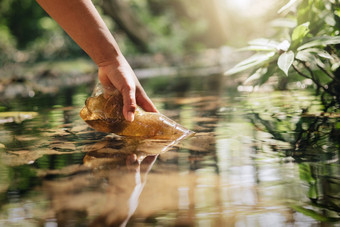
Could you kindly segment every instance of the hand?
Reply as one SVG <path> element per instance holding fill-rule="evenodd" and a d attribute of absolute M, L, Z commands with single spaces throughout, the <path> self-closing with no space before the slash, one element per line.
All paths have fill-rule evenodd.
<path fill-rule="evenodd" d="M 146 94 L 130 66 L 120 51 L 118 45 L 93 4 L 91 0 L 80 0 L 76 1 L 62 0 L 55 1 L 45 0 L 37 0 L 38 2 L 52 18 L 54 18 L 72 38 L 92 59 L 99 67 L 98 77 L 106 91 L 117 89 L 120 91 L 123 97 L 123 112 L 124 116 L 127 121 L 133 121 L 137 104 L 146 111 L 153 112 L 158 112 Z"/>
<path fill-rule="evenodd" d="M 123 114 L 126 120 L 130 122 L 134 120 L 134 115 L 137 105 L 143 109 L 148 112 L 158 112 L 152 102 L 148 97 L 145 92 L 129 64 L 123 56 L 120 56 L 116 59 L 106 63 L 99 64 L 98 77 L 105 91 L 103 92 L 109 92 L 113 90 L 118 89 L 123 97 Z"/>

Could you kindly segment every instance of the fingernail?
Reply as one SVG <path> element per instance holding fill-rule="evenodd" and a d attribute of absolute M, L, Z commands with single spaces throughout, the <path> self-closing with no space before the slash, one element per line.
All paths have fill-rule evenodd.
<path fill-rule="evenodd" d="M 128 112 L 127 117 L 127 121 L 128 121 L 132 122 L 134 119 L 134 113 L 132 112 Z"/>

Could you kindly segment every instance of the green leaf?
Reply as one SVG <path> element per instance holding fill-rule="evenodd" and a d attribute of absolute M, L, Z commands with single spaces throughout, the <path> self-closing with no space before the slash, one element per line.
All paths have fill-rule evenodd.
<path fill-rule="evenodd" d="M 334 13 L 336 16 L 340 17 L 340 8 L 339 8 L 335 10 Z"/>
<path fill-rule="evenodd" d="M 252 45 L 238 49 L 241 51 L 272 51 L 276 50 L 275 48 L 267 46 L 253 45 Z"/>
<path fill-rule="evenodd" d="M 321 10 L 324 10 L 325 8 L 325 4 L 324 0 L 316 0 L 314 1 L 314 5 L 317 9 Z"/>
<path fill-rule="evenodd" d="M 286 40 L 282 41 L 277 47 L 277 50 L 280 51 L 288 51 L 289 48 L 291 44 L 288 40 Z"/>
<path fill-rule="evenodd" d="M 262 85 L 266 82 L 267 82 L 270 77 L 277 71 L 277 67 L 276 64 L 269 64 L 268 66 L 261 68 L 257 69 L 252 75 L 250 75 L 244 83 L 245 84 L 250 83 L 248 82 L 253 82 L 254 85 Z"/>
<path fill-rule="evenodd" d="M 277 47 L 280 43 L 274 40 L 267 39 L 263 38 L 259 38 L 259 39 L 252 40 L 248 42 L 249 45 L 260 46 L 270 47 L 271 48 L 276 49 Z"/>
<path fill-rule="evenodd" d="M 265 63 L 269 60 L 274 56 L 276 52 L 272 51 L 273 52 L 263 53 L 258 53 L 254 55 L 249 58 L 244 60 L 236 65 L 232 68 L 225 72 L 225 75 L 230 75 L 235 74 L 260 65 Z"/>
<path fill-rule="evenodd" d="M 292 37 L 292 42 L 296 43 L 300 43 L 307 34 L 308 34 L 309 30 L 309 22 L 305 22 L 307 23 L 304 23 L 296 27 L 293 31 L 292 35 L 291 39 Z"/>
<path fill-rule="evenodd" d="M 339 67 L 340 69 L 340 62 L 336 62 L 332 64 L 334 65 L 331 66 L 331 71 L 333 71 L 333 72 L 337 70 Z"/>
<path fill-rule="evenodd" d="M 307 63 L 314 67 L 319 66 L 323 68 L 326 67 L 325 65 L 317 55 L 318 55 L 321 57 L 329 59 L 333 59 L 334 58 L 325 51 L 319 50 L 315 48 L 315 49 L 310 48 L 310 49 L 303 50 L 298 52 L 295 57 L 296 59 L 305 62 L 309 62 Z M 320 56 L 321 55 L 323 56 Z"/>
<path fill-rule="evenodd" d="M 327 51 L 317 48 L 309 48 L 302 51 L 307 52 L 308 52 L 316 54 L 321 57 L 327 59 L 333 60 L 334 59 L 332 55 L 330 55 Z"/>
<path fill-rule="evenodd" d="M 300 50 L 301 50 L 312 47 L 323 46 L 339 44 L 340 42 L 340 36 L 320 36 L 322 37 L 317 37 L 315 38 L 311 41 L 304 44 L 297 49 Z"/>
<path fill-rule="evenodd" d="M 266 71 L 266 69 L 264 68 L 260 68 L 257 70 L 245 80 L 244 84 L 246 84 L 255 80 L 258 80 Z"/>
<path fill-rule="evenodd" d="M 265 74 L 263 74 L 259 80 L 259 85 L 263 85 L 264 83 L 268 81 L 268 80 L 277 70 L 276 64 L 270 64 L 267 68 L 267 70 Z"/>
<path fill-rule="evenodd" d="M 278 59 L 278 63 L 277 63 L 279 68 L 288 76 L 288 71 L 292 64 L 294 60 L 294 53 L 293 51 L 290 51 L 282 53 Z"/>
<path fill-rule="evenodd" d="M 315 0 L 303 0 L 298 6 L 296 14 L 297 18 L 297 24 L 303 24 L 303 23 L 311 21 L 315 15 L 315 13 L 313 13 L 313 1 Z"/>
<path fill-rule="evenodd" d="M 298 0 L 290 0 L 288 3 L 278 10 L 278 12 L 279 14 L 293 6 Z"/>
<path fill-rule="evenodd" d="M 276 42 L 278 41 L 262 38 L 258 39 L 256 39 L 249 42 L 249 46 L 242 48 L 239 50 L 256 51 L 279 51 L 281 50 L 286 51 L 288 50 L 290 46 L 290 42 L 287 40 L 285 40 L 281 42 Z"/>
<path fill-rule="evenodd" d="M 325 18 L 325 21 L 328 25 L 334 27 L 332 26 L 336 26 L 336 21 L 334 17 L 334 14 L 333 13 L 329 13 Z"/>
<path fill-rule="evenodd" d="M 295 28 L 297 26 L 297 22 L 296 19 L 286 18 L 279 18 L 277 19 L 276 19 L 270 22 L 270 25 L 274 27 L 291 28 Z"/>
<path fill-rule="evenodd" d="M 316 61 L 315 57 L 312 53 L 311 55 L 311 52 L 302 50 L 303 51 L 299 51 L 296 55 L 295 58 L 301 61 L 305 62 L 309 62 L 311 63 Z"/>

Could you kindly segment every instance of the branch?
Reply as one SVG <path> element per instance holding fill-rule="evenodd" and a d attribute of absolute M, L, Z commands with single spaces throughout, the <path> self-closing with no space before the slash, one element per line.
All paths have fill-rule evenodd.
<path fill-rule="evenodd" d="M 298 69 L 293 63 L 292 66 L 297 73 L 304 77 L 308 79 L 313 79 L 310 77 L 306 74 L 305 74 Z"/>
<path fill-rule="evenodd" d="M 309 68 L 311 67 L 307 66 L 306 62 L 302 61 L 300 61 L 310 74 L 313 80 L 314 82 L 314 80 L 318 82 L 319 85 L 319 80 L 315 77 L 314 72 Z"/>
<path fill-rule="evenodd" d="M 319 83 L 320 82 L 316 80 L 313 76 L 309 77 L 309 76 L 305 74 L 301 71 L 293 64 L 292 65 L 293 69 L 299 74 L 304 77 L 312 80 L 317 86 L 321 87 L 324 91 L 329 93 L 330 94 L 335 96 L 337 94 L 335 94 L 330 90 L 324 86 Z M 312 73 L 311 70 L 309 67 L 305 66 L 306 67 L 308 71 Z M 312 75 L 314 74 L 310 74 Z"/>

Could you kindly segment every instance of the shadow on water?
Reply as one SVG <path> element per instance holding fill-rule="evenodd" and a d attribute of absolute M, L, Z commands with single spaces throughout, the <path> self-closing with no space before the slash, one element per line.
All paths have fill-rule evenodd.
<path fill-rule="evenodd" d="M 311 93 L 299 91 L 290 92 L 238 93 L 235 85 L 227 85 L 219 74 L 205 77 L 154 78 L 141 81 L 160 111 L 184 126 L 197 132 L 196 136 L 181 141 L 139 140 L 94 132 L 79 118 L 79 112 L 86 98 L 91 92 L 93 85 L 66 90 L 57 95 L 39 96 L 29 99 L 16 99 L 1 104 L 1 111 L 12 114 L 0 115 L 0 179 L 0 226 L 125 226 L 232 226 L 236 225 L 257 226 L 311 225 L 338 222 L 340 209 L 339 114 L 338 107 L 326 107 Z M 27 115 L 19 115 L 23 110 Z"/>

